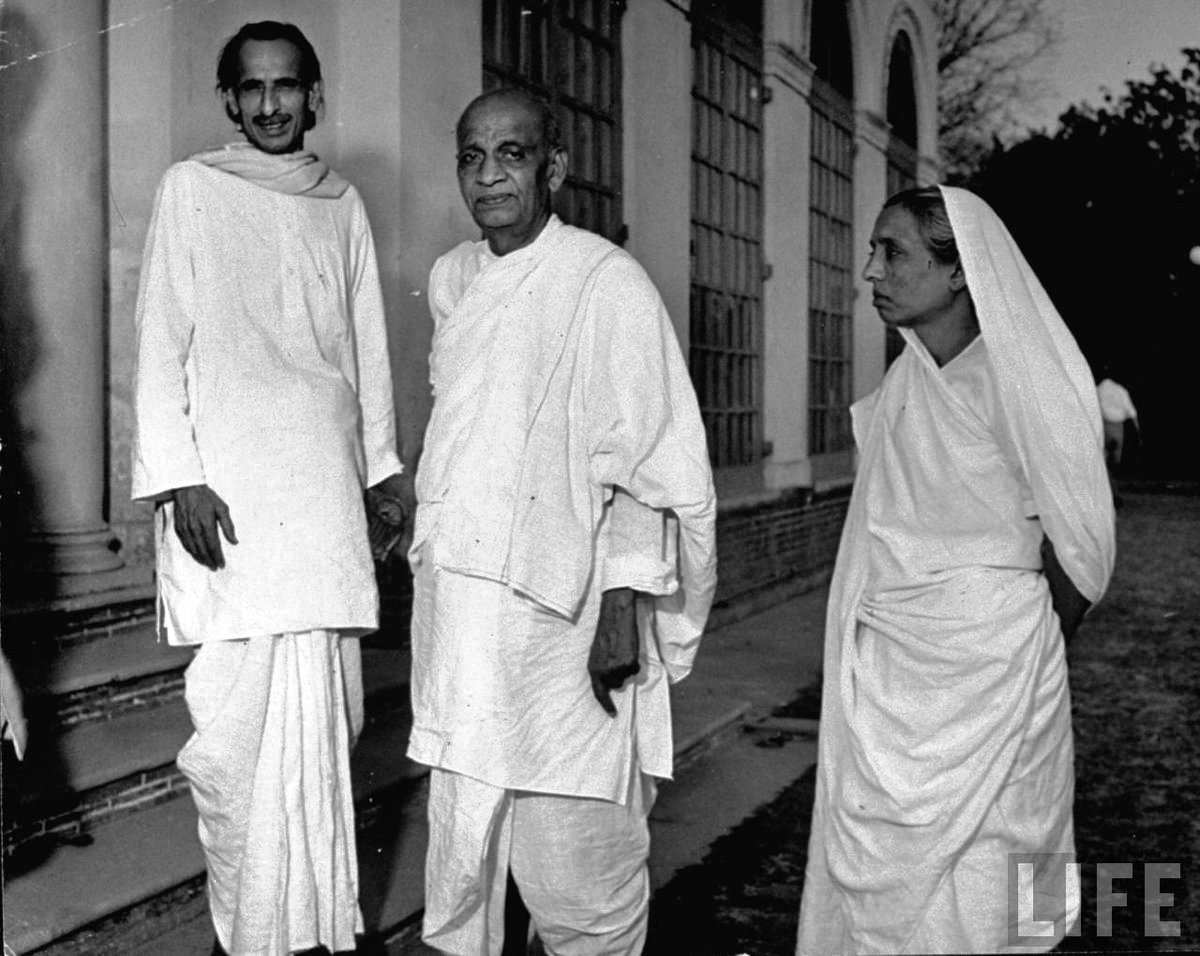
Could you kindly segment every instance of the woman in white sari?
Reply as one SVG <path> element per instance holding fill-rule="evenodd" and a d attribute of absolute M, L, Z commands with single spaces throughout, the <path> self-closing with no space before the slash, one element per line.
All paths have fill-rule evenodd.
<path fill-rule="evenodd" d="M 1091 374 L 1079 349 L 1001 221 L 981 199 L 964 190 L 934 187 L 900 193 L 887 202 L 876 224 L 864 277 L 874 285 L 874 304 L 886 324 L 899 328 L 908 345 L 877 391 L 852 408 L 861 461 L 833 578 L 827 620 L 818 783 L 797 953 L 1038 951 L 1050 949 L 1077 923 L 1079 908 L 1072 823 L 1073 753 L 1064 642 L 1107 585 L 1114 558 L 1113 511 L 1103 458 L 1102 427 Z"/>

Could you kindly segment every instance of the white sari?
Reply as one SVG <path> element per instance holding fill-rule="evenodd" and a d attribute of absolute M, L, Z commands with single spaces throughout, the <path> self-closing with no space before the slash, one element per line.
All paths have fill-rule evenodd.
<path fill-rule="evenodd" d="M 853 409 L 861 462 L 833 579 L 828 612 L 818 785 L 798 942 L 798 953 L 994 951 L 1051 948 L 1078 918 L 1078 892 L 1073 877 L 1073 758 L 1065 655 L 1038 549 L 1045 532 L 1077 588 L 1093 603 L 1104 590 L 1113 562 L 1113 522 L 1094 389 L 1083 357 L 997 216 L 969 192 L 946 189 L 945 197 L 981 326 L 981 337 L 940 369 L 914 335 L 879 390 Z M 1017 862 L 1034 863 L 1034 879 L 1010 895 L 1009 878 Z"/>

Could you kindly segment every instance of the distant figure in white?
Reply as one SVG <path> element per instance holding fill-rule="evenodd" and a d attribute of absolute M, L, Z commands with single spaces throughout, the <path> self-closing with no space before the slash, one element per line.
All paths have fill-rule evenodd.
<path fill-rule="evenodd" d="M 864 274 L 883 322 L 899 329 L 907 344 L 878 389 L 851 409 L 860 462 L 832 583 L 827 617 L 817 790 L 798 938 L 801 954 L 995 952 L 1052 949 L 1078 918 L 1080 901 L 1073 868 L 1073 747 L 1064 644 L 1107 586 L 1114 560 L 1114 523 L 1094 381 L 1082 354 L 1000 219 L 982 200 L 965 190 L 933 187 L 893 195 L 877 218 Z"/>
<path fill-rule="evenodd" d="M 348 752 L 363 722 L 359 637 L 377 628 L 378 602 L 363 489 L 374 510 L 394 514 L 402 493 L 382 301 L 372 235 L 356 189 L 302 146 L 323 102 L 320 66 L 312 46 L 295 26 L 268 21 L 245 25 L 225 46 L 216 72 L 226 111 L 246 139 L 172 165 L 160 185 L 145 251 L 137 315 L 133 497 L 156 502 L 158 582 L 162 624 L 171 643 L 200 645 L 186 673 L 186 701 L 196 730 L 177 758 L 198 807 L 218 954 L 282 954 L 323 946 L 332 951 L 353 951 L 362 930 Z"/>
<path fill-rule="evenodd" d="M 1127 435 L 1127 428 L 1132 428 L 1135 438 L 1138 433 L 1138 419 L 1137 412 L 1127 389 L 1109 377 L 1105 377 L 1096 386 L 1097 396 L 1104 424 L 1105 446 L 1105 456 L 1110 472 L 1115 471 L 1122 461 Z"/>

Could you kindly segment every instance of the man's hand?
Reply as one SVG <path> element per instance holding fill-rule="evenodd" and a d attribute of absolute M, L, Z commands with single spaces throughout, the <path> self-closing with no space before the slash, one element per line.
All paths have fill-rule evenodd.
<path fill-rule="evenodd" d="M 229 543 L 238 544 L 228 507 L 222 499 L 205 484 L 174 489 L 172 493 L 174 505 L 174 529 L 185 549 L 195 560 L 211 570 L 217 570 L 225 566 L 220 536 L 222 532 Z"/>
<path fill-rule="evenodd" d="M 411 534 L 411 521 L 415 512 L 416 500 L 412 480 L 405 473 L 391 475 L 367 489 L 366 495 L 369 539 L 373 558 L 377 561 L 384 561 L 392 550 L 405 538 Z"/>
<path fill-rule="evenodd" d="M 588 670 L 594 695 L 601 706 L 609 715 L 615 717 L 617 710 L 611 698 L 611 691 L 620 688 L 627 679 L 637 674 L 640 668 L 639 661 L 640 643 L 636 618 L 635 591 L 630 588 L 618 588 L 602 593 L 597 629 L 589 655 Z"/>

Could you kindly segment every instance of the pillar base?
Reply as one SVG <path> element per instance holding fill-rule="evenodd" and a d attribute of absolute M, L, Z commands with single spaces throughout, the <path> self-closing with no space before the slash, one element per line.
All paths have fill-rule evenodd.
<path fill-rule="evenodd" d="M 26 538 L 21 570 L 30 580 L 47 576 L 62 577 L 83 576 L 120 569 L 124 563 L 117 551 L 117 539 L 106 526 L 87 531 L 57 532 L 32 532 Z"/>

